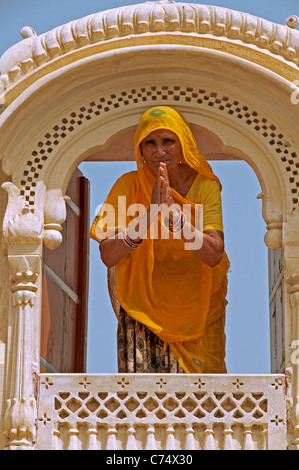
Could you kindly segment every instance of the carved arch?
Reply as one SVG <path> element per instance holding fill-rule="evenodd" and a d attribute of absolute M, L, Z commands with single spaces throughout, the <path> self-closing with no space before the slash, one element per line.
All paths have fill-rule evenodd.
<path fill-rule="evenodd" d="M 281 246 L 281 237 L 277 232 L 281 227 L 286 213 L 292 213 L 298 204 L 299 196 L 298 155 L 296 149 L 294 118 L 295 110 L 289 99 L 289 86 L 286 80 L 275 77 L 272 73 L 226 54 L 197 48 L 184 48 L 184 57 L 181 46 L 160 47 L 150 46 L 139 50 L 138 61 L 131 50 L 118 51 L 77 63 L 72 67 L 52 74 L 36 88 L 28 89 L 27 94 L 15 100 L 20 102 L 18 115 L 8 113 L 2 129 L 6 128 L 13 119 L 19 121 L 21 137 L 12 141 L 10 133 L 3 134 L 3 139 L 10 138 L 3 163 L 6 172 L 13 175 L 31 210 L 35 210 L 35 186 L 40 179 L 50 189 L 66 188 L 67 181 L 76 165 L 80 162 L 80 155 L 87 155 L 91 147 L 103 144 L 117 132 L 137 124 L 140 114 L 148 107 L 162 102 L 171 105 L 188 114 L 191 123 L 205 127 L 219 136 L 224 146 L 232 146 L 235 152 L 248 155 L 247 161 L 257 173 L 263 189 L 263 214 L 269 229 L 275 229 L 275 245 L 272 237 L 266 237 L 272 248 Z M 50 106 L 42 106 L 41 98 L 54 93 L 59 83 L 60 91 Z M 259 80 L 260 85 L 259 96 L 255 98 L 250 81 L 250 76 Z M 289 114 L 282 123 L 280 111 L 281 104 L 274 94 L 284 99 L 285 108 Z M 233 81 L 234 72 L 233 65 L 237 62 L 239 67 L 238 78 Z M 244 145 L 252 146 L 254 141 L 259 150 L 245 149 Z M 117 73 L 111 71 L 115 59 L 118 63 Z M 76 159 L 71 149 L 76 142 L 77 152 Z M 28 106 L 34 110 L 36 114 L 28 113 Z M 173 72 L 166 79 L 167 69 Z M 217 71 L 213 70 L 215 59 L 217 63 Z M 101 73 L 97 79 L 90 80 L 90 76 L 94 77 Z M 160 72 L 155 74 L 158 62 Z M 178 67 L 176 57 L 181 59 Z M 33 127 L 33 121 L 39 122 Z M 204 70 L 199 66 L 205 64 Z M 234 134 L 235 140 L 230 142 Z"/>

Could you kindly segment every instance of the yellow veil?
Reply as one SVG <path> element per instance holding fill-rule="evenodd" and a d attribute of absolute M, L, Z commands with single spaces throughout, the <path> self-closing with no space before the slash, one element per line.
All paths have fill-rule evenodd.
<path fill-rule="evenodd" d="M 117 300 L 129 315 L 145 325 L 162 339 L 173 351 L 184 370 L 190 373 L 213 372 L 223 372 L 224 349 L 222 344 L 215 347 L 215 357 L 209 357 L 203 353 L 203 340 L 208 327 L 211 336 L 211 326 L 225 314 L 227 283 L 228 259 L 225 252 L 220 264 L 213 269 L 200 260 L 192 251 L 186 250 L 182 239 L 154 239 L 147 237 L 140 246 L 125 259 L 115 266 L 115 290 Z M 142 161 L 139 145 L 146 136 L 156 129 L 168 129 L 176 133 L 180 140 L 185 161 L 199 173 L 221 184 L 205 159 L 199 152 L 191 131 L 184 117 L 174 109 L 164 106 L 158 106 L 145 112 L 142 116 L 137 128 L 134 141 L 137 172 L 127 173 L 116 182 L 105 202 L 114 205 L 117 214 L 117 200 L 119 195 L 125 195 L 127 206 L 137 202 L 149 207 L 152 191 L 155 181 L 155 174 Z M 183 204 L 194 204 L 185 199 L 173 189 L 174 201 L 183 208 Z M 101 214 L 95 220 L 92 226 L 90 236 L 97 239 L 96 232 L 101 223 Z M 208 341 L 217 342 L 216 337 L 220 333 L 215 330 L 215 338 Z M 116 223 L 114 229 L 121 229 Z M 126 224 L 132 219 L 127 218 Z"/>
<path fill-rule="evenodd" d="M 155 176 L 147 167 L 143 167 L 140 149 L 140 144 L 145 137 L 155 130 L 160 129 L 168 129 L 175 133 L 178 137 L 182 147 L 185 163 L 191 166 L 199 173 L 211 179 L 216 180 L 221 188 L 221 184 L 219 180 L 213 172 L 210 166 L 202 154 L 199 153 L 196 142 L 188 124 L 183 115 L 175 109 L 165 106 L 160 106 L 147 110 L 142 116 L 137 127 L 134 138 L 135 156 L 137 164 L 139 180 L 146 195 L 150 202 L 152 188 L 154 184 Z M 183 200 L 177 192 L 176 194 L 177 199 Z"/>

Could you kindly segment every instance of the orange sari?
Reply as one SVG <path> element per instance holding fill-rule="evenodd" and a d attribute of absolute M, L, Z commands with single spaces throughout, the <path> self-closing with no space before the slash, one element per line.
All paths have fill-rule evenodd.
<path fill-rule="evenodd" d="M 191 250 L 186 250 L 182 239 L 171 236 L 166 239 L 154 238 L 147 234 L 141 245 L 115 266 L 115 291 L 118 302 L 128 314 L 151 330 L 171 348 L 184 370 L 189 373 L 225 372 L 224 320 L 225 316 L 227 284 L 227 276 L 229 262 L 225 252 L 221 261 L 215 268 L 210 267 L 199 259 Z M 137 203 L 149 208 L 152 190 L 155 182 L 155 175 L 147 166 L 142 164 L 139 145 L 146 136 L 156 129 L 168 129 L 176 133 L 181 142 L 185 163 L 193 167 L 200 176 L 200 185 L 205 183 L 207 200 L 211 189 L 220 191 L 221 185 L 210 166 L 198 150 L 189 126 L 181 114 L 169 107 L 159 106 L 146 111 L 139 122 L 135 136 L 135 154 L 137 165 L 137 171 L 125 174 L 116 182 L 109 194 L 101 211 L 92 224 L 90 236 L 99 241 L 124 228 L 135 217 L 127 215 L 127 210 L 130 205 Z M 205 214 L 205 200 L 194 201 L 194 187 L 184 198 L 173 189 L 173 197 L 183 210 L 183 205 L 188 204 L 193 208 L 198 203 L 203 203 L 203 214 Z M 218 210 L 215 218 L 215 225 L 210 221 L 203 224 L 203 231 L 206 227 L 221 229 L 222 217 Z M 114 222 L 107 221 L 105 214 L 106 203 L 114 208 Z M 125 205 L 120 208 L 118 196 L 125 196 Z M 167 230 L 159 220 L 159 231 Z M 193 201 L 187 196 L 193 192 Z M 215 348 L 208 347 L 214 344 Z"/>

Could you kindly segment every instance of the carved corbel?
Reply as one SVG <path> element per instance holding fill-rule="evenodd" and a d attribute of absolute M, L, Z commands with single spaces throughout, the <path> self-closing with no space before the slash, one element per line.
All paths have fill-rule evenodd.
<path fill-rule="evenodd" d="M 46 196 L 44 212 L 44 230 L 43 237 L 45 246 L 50 249 L 54 249 L 60 246 L 62 239 L 61 230 L 62 232 L 62 225 L 66 218 L 66 201 L 71 199 L 67 196 L 62 196 L 61 190 L 54 189 L 47 191 Z"/>
<path fill-rule="evenodd" d="M 282 247 L 282 215 L 279 210 L 277 213 L 277 207 L 271 203 L 264 193 L 262 191 L 257 197 L 257 199 L 261 199 L 263 202 L 263 216 L 266 223 L 266 227 L 267 231 L 264 237 L 264 241 L 266 245 L 270 250 L 275 251 Z"/>
<path fill-rule="evenodd" d="M 282 223 L 277 221 L 274 221 L 267 224 L 267 231 L 265 235 L 264 240 L 266 245 L 270 250 L 275 251 L 280 248 L 282 247 Z"/>
<path fill-rule="evenodd" d="M 25 197 L 20 194 L 19 188 L 9 181 L 2 184 L 2 188 L 8 193 L 8 202 L 3 223 L 3 231 L 5 239 L 8 245 L 41 244 L 42 227 L 42 223 L 36 215 L 31 212 L 29 207 L 26 203 Z"/>

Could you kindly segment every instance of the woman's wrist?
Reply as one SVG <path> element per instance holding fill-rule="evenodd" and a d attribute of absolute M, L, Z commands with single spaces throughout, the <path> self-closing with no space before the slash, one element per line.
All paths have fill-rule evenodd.
<path fill-rule="evenodd" d="M 169 229 L 170 232 L 177 233 L 182 231 L 186 223 L 186 217 L 183 212 L 179 209 L 176 212 L 176 213 L 175 217 L 172 217 L 172 219 L 165 217 L 164 222 L 165 226 Z"/>
<path fill-rule="evenodd" d="M 134 239 L 128 232 L 128 228 L 124 228 L 119 234 L 119 236 L 118 238 L 122 239 L 126 246 L 132 249 L 134 249 L 138 248 L 141 244 L 143 240 L 138 237 L 138 239 Z"/>

